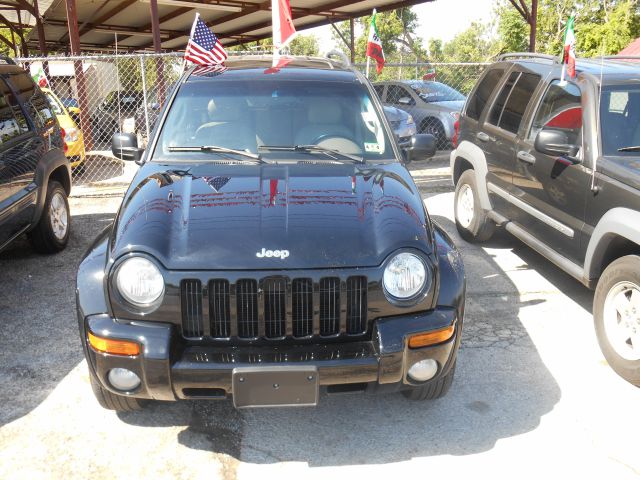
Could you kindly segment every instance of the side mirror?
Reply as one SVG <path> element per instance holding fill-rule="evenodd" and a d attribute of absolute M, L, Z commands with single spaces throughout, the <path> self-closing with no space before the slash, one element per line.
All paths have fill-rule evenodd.
<path fill-rule="evenodd" d="M 406 153 L 408 161 L 423 160 L 433 157 L 436 152 L 436 140 L 434 136 L 430 134 L 416 134 L 411 139 L 410 144 L 403 149 Z"/>
<path fill-rule="evenodd" d="M 131 133 L 116 133 L 112 138 L 111 150 L 114 156 L 126 161 L 138 161 L 141 159 L 144 149 L 138 148 L 137 137 Z"/>
<path fill-rule="evenodd" d="M 534 144 L 535 151 L 551 156 L 563 156 L 575 160 L 581 147 L 577 145 L 569 143 L 569 139 L 566 132 L 557 129 L 543 128 L 537 135 Z"/>
<path fill-rule="evenodd" d="M 402 97 L 398 100 L 398 104 L 405 105 L 410 105 L 412 104 L 411 99 L 410 97 Z"/>

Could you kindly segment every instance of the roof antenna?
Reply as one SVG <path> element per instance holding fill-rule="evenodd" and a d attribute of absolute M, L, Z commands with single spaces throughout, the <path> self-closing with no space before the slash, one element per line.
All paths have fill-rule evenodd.
<path fill-rule="evenodd" d="M 602 91 L 603 78 L 604 58 L 606 39 L 604 39 L 601 48 L 601 61 L 600 76 L 598 96 L 597 113 L 596 117 L 597 119 L 597 130 L 599 134 L 601 131 L 601 113 Z M 594 158 L 593 165 L 591 183 L 591 189 L 592 193 L 597 194 L 601 188 L 595 184 L 595 180 L 597 168 L 597 161 L 598 157 L 597 154 Z"/>

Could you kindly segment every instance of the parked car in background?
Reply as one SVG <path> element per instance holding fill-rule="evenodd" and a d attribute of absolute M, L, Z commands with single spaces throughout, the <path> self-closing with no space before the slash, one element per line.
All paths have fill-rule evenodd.
<path fill-rule="evenodd" d="M 143 101 L 143 96 L 142 92 L 126 90 L 110 91 L 98 108 L 91 116 L 93 138 L 95 142 L 104 144 L 109 142 L 115 132 L 125 131 L 130 132 L 135 131 L 135 112 L 139 108 Z"/>
<path fill-rule="evenodd" d="M 85 160 L 86 156 L 83 134 L 69 112 L 54 92 L 47 88 L 41 88 L 42 91 L 49 102 L 61 128 L 63 129 L 65 135 L 64 140 L 67 146 L 65 153 L 70 162 L 72 170 L 79 170 Z"/>
<path fill-rule="evenodd" d="M 175 95 L 171 97 L 145 150 L 138 148 L 135 134 L 115 134 L 111 150 L 116 157 L 141 163 L 114 222 L 96 240 L 80 264 L 77 277 L 77 314 L 92 387 L 98 401 L 111 410 L 140 409 L 145 399 L 167 400 L 232 398 L 236 408 L 318 404 L 320 389 L 329 393 L 364 392 L 399 392 L 416 401 L 445 396 L 453 380 L 464 315 L 465 277 L 461 257 L 446 232 L 429 218 L 418 189 L 401 160 L 401 153 L 366 77 L 350 66 L 324 58 L 294 57 L 272 74 L 272 56 L 245 56 L 225 61 L 226 70 L 211 76 L 192 68 L 182 75 Z M 420 160 L 435 154 L 435 139 L 430 135 L 414 135 L 407 152 Z"/>
<path fill-rule="evenodd" d="M 61 131 L 49 101 L 36 85 L 29 74 L 7 57 L 1 57 L 0 65 L 0 250 L 22 234 L 27 233 L 35 250 L 44 253 L 54 253 L 66 247 L 70 230 L 70 216 L 67 198 L 71 189 L 71 172 L 69 163 L 64 154 L 64 142 Z"/>
<path fill-rule="evenodd" d="M 593 307 L 595 329 L 601 349 L 610 366 L 627 381 L 640 387 L 640 81 L 640 63 L 616 58 L 577 61 L 577 79 L 561 81 L 562 66 L 555 57 L 527 54 L 506 54 L 486 70 L 472 92 L 460 119 L 459 145 L 451 154 L 451 168 L 455 190 L 455 221 L 460 235 L 468 241 L 489 240 L 498 224 L 595 292 Z M 569 355 L 572 338 L 564 341 Z"/>
<path fill-rule="evenodd" d="M 382 106 L 386 117 L 389 122 L 392 129 L 401 148 L 409 145 L 413 136 L 417 133 L 416 125 L 411 115 L 406 112 L 395 107 L 387 106 Z"/>
<path fill-rule="evenodd" d="M 454 124 L 458 119 L 466 98 L 463 94 L 449 86 L 440 82 L 419 80 L 408 80 L 406 81 L 388 81 L 376 83 L 374 87 L 383 103 L 406 111 L 411 114 L 417 126 L 418 133 L 427 133 L 435 135 L 438 149 L 444 149 L 451 146 L 451 140 L 454 134 Z"/>

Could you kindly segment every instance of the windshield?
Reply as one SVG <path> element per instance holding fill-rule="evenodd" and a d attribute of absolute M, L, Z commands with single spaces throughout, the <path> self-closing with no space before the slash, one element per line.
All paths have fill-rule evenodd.
<path fill-rule="evenodd" d="M 600 117 L 601 135 L 603 155 L 640 156 L 639 150 L 619 151 L 631 147 L 640 146 L 640 84 L 626 85 L 603 86 L 600 108 Z"/>
<path fill-rule="evenodd" d="M 268 79 L 242 80 L 226 81 L 221 79 L 189 82 L 182 86 L 170 108 L 153 155 L 153 161 L 183 161 L 212 159 L 212 151 L 176 151 L 174 147 L 190 147 L 213 146 L 259 154 L 266 160 L 332 160 L 340 157 L 323 154 L 322 150 L 331 150 L 369 160 L 394 159 L 394 153 L 391 144 L 365 86 L 359 83 L 327 82 Z M 323 149 L 281 149 L 268 147 L 288 147 L 316 145 Z M 243 161 L 239 155 L 236 160 Z"/>
<path fill-rule="evenodd" d="M 54 97 L 48 92 L 43 92 L 49 102 L 54 113 L 54 114 L 58 115 L 62 115 L 64 112 L 62 107 Z"/>
<path fill-rule="evenodd" d="M 421 99 L 428 103 L 447 101 L 463 101 L 467 98 L 456 90 L 440 82 L 428 81 L 423 82 L 414 82 L 410 84 L 412 88 Z"/>

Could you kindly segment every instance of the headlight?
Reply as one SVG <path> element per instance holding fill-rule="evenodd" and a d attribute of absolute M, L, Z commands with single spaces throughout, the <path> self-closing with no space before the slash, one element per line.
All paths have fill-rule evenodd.
<path fill-rule="evenodd" d="M 140 307 L 145 307 L 150 305 L 159 300 L 164 293 L 164 280 L 160 271 L 152 262 L 142 257 L 133 257 L 124 261 L 117 270 L 116 284 L 119 292 L 125 300 L 134 305 Z"/>
<path fill-rule="evenodd" d="M 389 261 L 384 271 L 383 280 L 384 287 L 387 293 L 396 298 L 401 299 L 407 299 L 416 295 L 423 289 L 427 280 L 427 269 L 423 261 L 417 255 L 410 253 L 404 252 L 396 255 Z"/>
<path fill-rule="evenodd" d="M 68 128 L 70 129 L 65 129 L 65 135 L 64 140 L 69 143 L 74 142 L 78 140 L 78 130 L 74 128 Z"/>
<path fill-rule="evenodd" d="M 413 117 L 410 115 L 408 115 L 406 124 L 413 124 L 415 123 Z"/>

